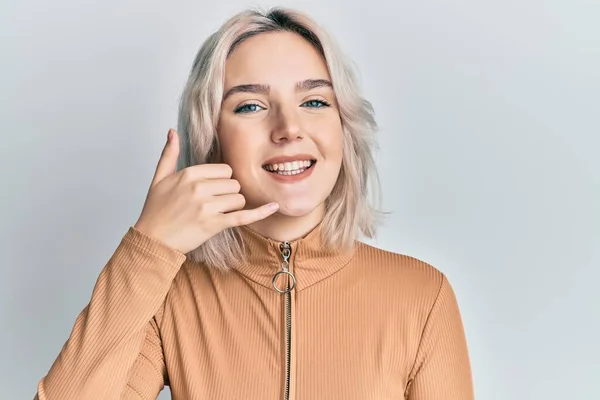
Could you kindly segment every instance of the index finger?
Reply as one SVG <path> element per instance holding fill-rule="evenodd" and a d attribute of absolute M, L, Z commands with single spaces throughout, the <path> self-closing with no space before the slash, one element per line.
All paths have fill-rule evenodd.
<path fill-rule="evenodd" d="M 227 179 L 231 178 L 232 174 L 232 169 L 229 165 L 222 163 L 205 163 L 207 164 L 202 164 L 194 165 L 183 169 L 179 172 L 183 174 L 188 174 L 193 180 L 200 179 Z"/>

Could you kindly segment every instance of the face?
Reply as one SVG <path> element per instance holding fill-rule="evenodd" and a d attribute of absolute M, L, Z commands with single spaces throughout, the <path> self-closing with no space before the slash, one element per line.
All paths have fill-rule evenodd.
<path fill-rule="evenodd" d="M 295 217 L 324 213 L 324 202 L 333 189 L 341 168 L 343 143 L 342 128 L 337 104 L 326 64 L 316 49 L 297 34 L 285 32 L 259 34 L 243 41 L 230 56 L 226 63 L 223 103 L 218 128 L 218 133 L 224 162 L 232 167 L 233 177 L 240 182 L 241 192 L 246 198 L 246 208 L 254 208 L 273 201 L 279 204 L 279 214 Z"/>

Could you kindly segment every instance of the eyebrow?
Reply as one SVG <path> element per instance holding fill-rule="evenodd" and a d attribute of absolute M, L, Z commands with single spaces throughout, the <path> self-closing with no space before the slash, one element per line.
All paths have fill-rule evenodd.
<path fill-rule="evenodd" d="M 270 86 L 265 84 L 241 84 L 243 85 L 238 85 L 231 88 L 223 95 L 223 102 L 229 97 L 237 93 L 251 93 L 267 95 L 270 93 Z M 296 91 L 308 91 L 317 88 L 324 87 L 333 88 L 332 84 L 329 80 L 323 79 L 308 79 L 296 83 Z"/>

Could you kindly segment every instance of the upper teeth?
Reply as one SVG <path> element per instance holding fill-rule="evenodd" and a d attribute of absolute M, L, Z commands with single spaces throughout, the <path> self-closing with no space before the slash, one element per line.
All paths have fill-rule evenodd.
<path fill-rule="evenodd" d="M 269 164 L 265 165 L 265 168 L 270 171 L 291 171 L 298 170 L 306 168 L 310 166 L 312 162 L 309 160 L 301 160 L 299 161 L 287 162 L 283 163 Z"/>

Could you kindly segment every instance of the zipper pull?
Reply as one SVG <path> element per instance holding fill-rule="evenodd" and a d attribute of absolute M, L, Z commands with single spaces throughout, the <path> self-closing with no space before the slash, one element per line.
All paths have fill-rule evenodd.
<path fill-rule="evenodd" d="M 296 279 L 294 275 L 289 271 L 289 259 L 291 255 L 291 247 L 290 243 L 286 241 L 280 244 L 280 248 L 282 259 L 282 270 L 278 272 L 273 276 L 272 283 L 275 290 L 280 293 L 289 293 L 295 288 L 296 284 Z M 281 290 L 277 285 L 276 280 L 281 275 L 286 275 L 292 279 L 292 284 L 290 287 L 288 279 L 287 289 Z"/>

